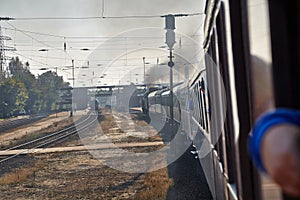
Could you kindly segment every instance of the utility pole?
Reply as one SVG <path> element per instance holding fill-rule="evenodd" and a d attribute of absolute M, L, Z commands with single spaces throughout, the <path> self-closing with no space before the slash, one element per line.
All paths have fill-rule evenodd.
<path fill-rule="evenodd" d="M 74 61 L 72 58 L 72 84 L 73 90 L 72 89 L 72 94 L 73 96 L 75 92 L 75 70 Z M 70 117 L 73 117 L 74 113 L 74 110 L 75 106 L 73 100 L 74 100 L 74 96 L 72 98 L 72 109 L 71 107 Z"/>
<path fill-rule="evenodd" d="M 72 58 L 72 79 L 73 83 L 72 81 L 73 90 L 74 90 L 75 84 L 75 70 L 74 61 Z"/>
<path fill-rule="evenodd" d="M 146 86 L 145 73 L 145 57 L 143 57 L 143 75 L 144 83 Z"/>
<path fill-rule="evenodd" d="M 159 67 L 159 58 L 157 58 L 157 62 L 156 62 L 155 77 L 157 77 L 158 76 L 158 69 L 160 69 L 158 68 Z M 159 84 L 160 83 L 160 78 L 158 80 L 157 84 Z M 159 76 L 160 77 L 160 76 Z"/>

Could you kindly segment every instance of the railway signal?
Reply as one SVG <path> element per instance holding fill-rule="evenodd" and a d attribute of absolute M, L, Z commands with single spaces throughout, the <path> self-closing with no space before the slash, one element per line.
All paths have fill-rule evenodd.
<path fill-rule="evenodd" d="M 165 29 L 167 30 L 166 35 L 166 44 L 168 45 L 170 54 L 169 57 L 170 61 L 168 63 L 169 69 L 170 67 L 170 108 L 171 132 L 172 136 L 174 134 L 173 131 L 174 112 L 173 107 L 174 107 L 173 102 L 173 68 L 175 64 L 172 59 L 173 57 L 172 52 L 175 42 L 176 44 L 175 37 L 175 31 L 174 33 L 175 25 L 175 16 L 170 14 L 165 16 Z"/>

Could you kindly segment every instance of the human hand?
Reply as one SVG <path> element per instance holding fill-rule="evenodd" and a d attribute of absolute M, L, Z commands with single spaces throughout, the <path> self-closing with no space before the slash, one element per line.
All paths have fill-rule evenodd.
<path fill-rule="evenodd" d="M 293 196 L 300 196 L 300 129 L 298 126 L 289 124 L 281 124 L 273 127 L 268 130 L 264 137 L 262 142 L 261 155 L 264 166 L 266 170 L 273 180 L 281 186 L 284 192 Z"/>

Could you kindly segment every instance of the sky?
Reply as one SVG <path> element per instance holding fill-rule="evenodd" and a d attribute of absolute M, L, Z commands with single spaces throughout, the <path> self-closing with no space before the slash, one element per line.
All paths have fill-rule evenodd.
<path fill-rule="evenodd" d="M 74 59 L 76 83 L 83 87 L 92 84 L 114 84 L 124 82 L 132 82 L 141 83 L 145 81 L 143 75 L 143 62 L 142 57 L 146 57 L 147 69 L 158 65 L 157 59 L 161 65 L 166 62 L 168 54 L 167 48 L 163 49 L 165 42 L 164 18 L 156 17 L 149 18 L 97 19 L 79 19 L 75 20 L 65 19 L 56 20 L 52 19 L 35 19 L 39 18 L 75 18 L 96 16 L 101 17 L 138 16 L 157 16 L 169 14 L 180 14 L 184 13 L 197 14 L 192 16 L 176 18 L 176 41 L 175 48 L 180 48 L 186 50 L 200 48 L 202 40 L 202 28 L 204 17 L 204 8 L 203 1 L 187 0 L 151 0 L 75 0 L 1 0 L 0 16 L 4 16 L 16 18 L 16 20 L 0 22 L 3 34 L 13 39 L 6 42 L 6 46 L 16 47 L 17 51 L 5 53 L 8 57 L 19 56 L 23 62 L 29 61 L 31 71 L 36 75 L 45 72 L 39 69 L 45 69 L 55 71 L 65 79 L 71 82 L 72 74 L 71 66 Z M 112 63 L 121 67 L 113 70 Z M 64 43 L 66 43 L 66 51 L 64 51 Z M 98 78 L 104 75 L 102 79 Z M 191 45 L 196 47 L 190 48 Z"/>

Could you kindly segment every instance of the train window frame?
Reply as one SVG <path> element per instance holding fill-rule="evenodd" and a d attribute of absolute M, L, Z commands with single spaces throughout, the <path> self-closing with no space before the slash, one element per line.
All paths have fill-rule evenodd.
<path fill-rule="evenodd" d="M 224 157 L 223 163 L 229 184 L 234 184 L 237 182 L 236 177 L 236 166 L 235 162 L 236 158 L 235 154 L 236 150 L 234 143 L 235 138 L 234 133 L 234 125 L 232 109 L 232 102 L 230 86 L 229 67 L 227 49 L 228 51 L 227 40 L 227 36 L 225 24 L 226 20 L 225 19 L 225 7 L 224 2 L 221 2 L 219 13 L 216 20 L 216 29 L 218 37 L 217 36 L 218 41 L 219 59 L 220 72 L 223 79 L 224 85 L 226 92 L 226 116 L 224 124 L 224 134 L 222 134 L 223 139 L 225 148 L 225 150 L 223 146 L 223 151 L 225 152 Z"/>
<path fill-rule="evenodd" d="M 252 126 L 251 92 L 250 61 L 249 38 L 247 6 L 247 0 L 229 0 L 230 16 L 230 24 L 235 24 L 231 28 L 232 48 L 233 54 L 234 74 L 237 104 L 238 108 L 239 127 L 238 154 L 237 160 L 238 168 L 238 196 L 242 199 L 261 199 L 261 186 L 258 172 L 253 165 L 248 155 L 247 147 L 248 135 Z"/>
<path fill-rule="evenodd" d="M 284 1 L 272 0 L 268 0 L 269 10 L 269 16 L 271 40 L 272 61 L 274 98 L 276 107 L 285 107 L 300 110 L 300 92 L 299 88 L 300 80 L 299 81 L 300 73 L 300 60 L 299 56 L 300 48 L 300 32 L 299 28 L 300 24 L 300 15 L 298 11 L 300 10 L 300 2 L 296 0 Z M 297 199 L 283 193 L 282 196 L 284 200 L 293 200 Z"/>

